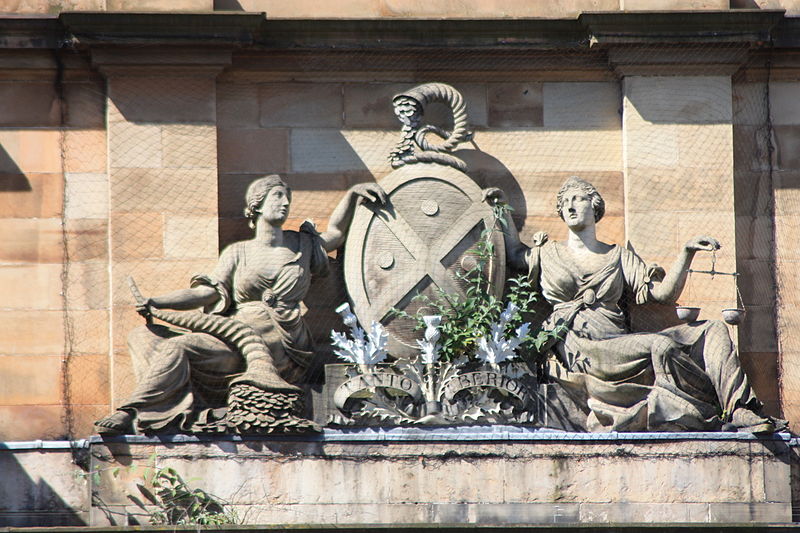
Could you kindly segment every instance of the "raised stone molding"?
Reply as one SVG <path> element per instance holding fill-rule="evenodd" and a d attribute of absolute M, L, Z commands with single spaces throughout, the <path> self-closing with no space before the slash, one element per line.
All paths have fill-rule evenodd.
<path fill-rule="evenodd" d="M 705 45 L 701 46 L 627 45 L 612 46 L 608 51 L 609 65 L 619 77 L 632 76 L 731 76 L 747 62 L 749 48 L 747 44 L 724 44 L 719 46 Z"/>
<path fill-rule="evenodd" d="M 215 77 L 231 63 L 232 53 L 231 48 L 193 48 L 163 49 L 120 48 L 92 48 L 91 53 L 92 65 L 107 77 L 122 76 L 150 76 L 189 77 Z"/>

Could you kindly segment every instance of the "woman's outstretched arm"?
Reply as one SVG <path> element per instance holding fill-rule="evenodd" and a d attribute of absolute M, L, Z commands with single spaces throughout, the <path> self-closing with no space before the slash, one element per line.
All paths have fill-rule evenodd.
<path fill-rule="evenodd" d="M 720 245 L 718 241 L 712 237 L 706 236 L 698 236 L 688 241 L 678 255 L 671 268 L 663 280 L 659 283 L 655 284 L 651 293 L 654 300 L 660 303 L 670 304 L 675 302 L 680 295 L 685 285 L 689 269 L 697 251 L 714 251 L 719 249 Z"/>
<path fill-rule="evenodd" d="M 321 234 L 324 249 L 329 252 L 339 248 L 343 243 L 351 222 L 358 199 L 362 198 L 366 201 L 382 205 L 386 203 L 386 194 L 377 183 L 362 183 L 354 186 L 348 190 L 333 212 L 329 219 L 327 230 Z"/>
<path fill-rule="evenodd" d="M 145 307 L 150 306 L 159 309 L 189 310 L 211 305 L 215 303 L 219 300 L 219 293 L 212 287 L 204 285 L 200 285 L 192 288 L 177 290 L 160 296 L 146 299 Z"/>

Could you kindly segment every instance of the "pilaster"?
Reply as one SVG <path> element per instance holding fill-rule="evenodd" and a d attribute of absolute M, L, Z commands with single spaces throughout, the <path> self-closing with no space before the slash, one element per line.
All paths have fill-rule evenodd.
<path fill-rule="evenodd" d="M 132 275 L 145 295 L 154 295 L 188 286 L 191 275 L 212 270 L 218 254 L 216 95 L 216 77 L 230 61 L 231 53 L 229 49 L 175 48 L 171 49 L 139 48 L 101 48 L 92 50 L 92 62 L 107 79 L 107 120 L 109 187 L 109 267 L 110 271 L 112 402 L 117 405 L 129 394 L 135 381 L 126 346 L 126 336 L 142 322 L 135 312 L 127 280 Z"/>

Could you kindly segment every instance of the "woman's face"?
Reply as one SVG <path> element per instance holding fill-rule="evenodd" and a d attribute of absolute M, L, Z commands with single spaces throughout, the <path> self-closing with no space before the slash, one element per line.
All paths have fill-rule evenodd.
<path fill-rule="evenodd" d="M 587 192 L 577 188 L 567 190 L 564 195 L 560 206 L 563 219 L 569 228 L 575 230 L 580 230 L 595 224 L 595 215 L 590 196 Z"/>
<path fill-rule="evenodd" d="M 263 218 L 269 223 L 273 225 L 282 225 L 288 217 L 289 213 L 289 207 L 291 202 L 286 187 L 278 185 L 269 190 L 262 203 L 260 211 Z"/>

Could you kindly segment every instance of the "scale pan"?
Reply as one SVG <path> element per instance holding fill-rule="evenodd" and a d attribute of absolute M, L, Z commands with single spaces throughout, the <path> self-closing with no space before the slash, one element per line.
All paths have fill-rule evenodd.
<path fill-rule="evenodd" d="M 722 312 L 723 320 L 727 323 L 733 325 L 737 325 L 741 323 L 745 315 L 745 310 L 741 308 L 730 308 L 728 309 L 723 309 Z"/>

